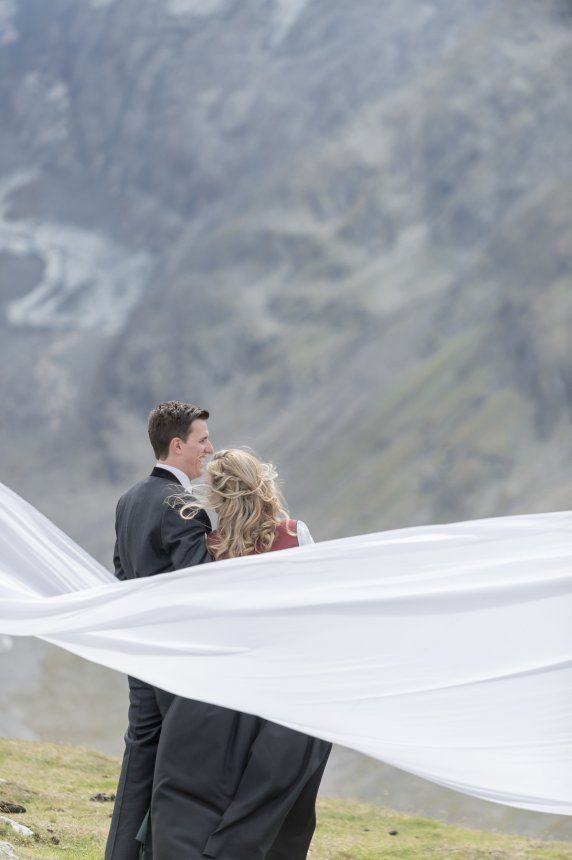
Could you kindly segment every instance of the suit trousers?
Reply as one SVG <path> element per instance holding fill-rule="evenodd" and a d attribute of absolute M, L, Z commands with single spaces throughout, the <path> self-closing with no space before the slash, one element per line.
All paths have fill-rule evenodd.
<path fill-rule="evenodd" d="M 172 696 L 137 679 L 129 677 L 129 706 L 128 727 L 125 737 L 125 749 L 105 855 L 105 860 L 138 860 L 140 845 L 136 840 L 136 835 L 149 808 L 151 801 L 156 755 L 162 727 L 162 715 L 158 700 Z"/>

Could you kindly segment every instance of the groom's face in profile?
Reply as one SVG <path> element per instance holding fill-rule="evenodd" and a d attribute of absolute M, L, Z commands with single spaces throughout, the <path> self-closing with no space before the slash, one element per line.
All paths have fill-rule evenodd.
<path fill-rule="evenodd" d="M 191 480 L 200 477 L 203 471 L 204 461 L 207 456 L 213 453 L 213 448 L 209 440 L 209 436 L 207 422 L 201 419 L 195 419 L 191 425 L 191 429 L 185 441 L 178 439 L 178 464 Z"/>

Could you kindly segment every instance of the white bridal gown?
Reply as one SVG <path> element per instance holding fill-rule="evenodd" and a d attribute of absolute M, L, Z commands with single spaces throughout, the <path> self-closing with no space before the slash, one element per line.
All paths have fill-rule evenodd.
<path fill-rule="evenodd" d="M 443 785 L 491 801 L 549 813 L 572 814 L 572 516 L 571 512 L 502 518 L 365 535 L 205 565 L 155 577 L 120 582 L 26 502 L 0 484 L 0 634 L 40 637 L 79 655 L 178 694 L 260 716 L 308 734 L 346 746 Z"/>

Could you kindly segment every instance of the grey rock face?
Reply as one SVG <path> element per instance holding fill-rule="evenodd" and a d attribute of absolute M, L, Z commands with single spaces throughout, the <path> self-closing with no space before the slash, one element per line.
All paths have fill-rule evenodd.
<path fill-rule="evenodd" d="M 4 816 L 0 816 L 0 823 L 8 826 L 16 833 L 20 836 L 24 838 L 29 838 L 34 837 L 34 833 L 32 829 L 8 817 Z"/>

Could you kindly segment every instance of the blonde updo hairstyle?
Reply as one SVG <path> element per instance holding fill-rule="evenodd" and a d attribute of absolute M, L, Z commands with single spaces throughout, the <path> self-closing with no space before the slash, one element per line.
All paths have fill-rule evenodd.
<path fill-rule="evenodd" d="M 218 541 L 209 547 L 215 559 L 230 558 L 268 551 L 272 547 L 279 522 L 289 518 L 277 484 L 277 472 L 272 464 L 263 462 L 250 450 L 234 448 L 216 452 L 207 467 L 210 480 L 206 488 L 206 501 L 218 514 Z M 184 518 L 193 517 L 198 505 L 192 502 L 181 506 L 180 512 Z"/>

